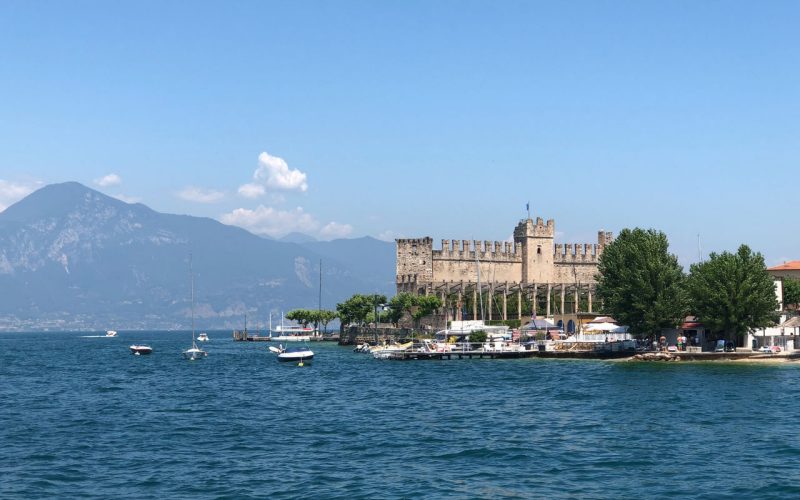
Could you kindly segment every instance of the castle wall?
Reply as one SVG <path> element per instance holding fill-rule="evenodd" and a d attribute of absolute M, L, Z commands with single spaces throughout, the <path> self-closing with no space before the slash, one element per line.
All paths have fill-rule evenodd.
<path fill-rule="evenodd" d="M 598 261 L 604 247 L 614 240 L 611 232 L 599 231 L 597 244 L 554 244 L 555 227 L 552 218 L 546 222 L 542 218 L 522 220 L 514 229 L 514 242 L 455 240 L 442 240 L 441 249 L 434 250 L 432 238 L 396 239 L 397 247 L 396 280 L 398 292 L 431 293 L 435 283 L 458 282 L 477 284 L 477 264 L 480 263 L 481 283 L 516 283 L 524 285 L 541 284 L 594 284 Z"/>
<path fill-rule="evenodd" d="M 518 282 L 521 271 L 521 246 L 508 242 L 475 241 L 463 240 L 442 240 L 442 250 L 433 250 L 433 274 L 435 282 L 451 281 L 477 282 L 478 265 L 480 266 L 481 282 L 487 283 L 493 280 L 499 282 L 509 281 Z"/>

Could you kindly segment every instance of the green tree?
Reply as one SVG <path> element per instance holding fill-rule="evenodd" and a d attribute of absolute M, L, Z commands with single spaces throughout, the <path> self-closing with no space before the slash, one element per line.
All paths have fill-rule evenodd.
<path fill-rule="evenodd" d="M 482 330 L 476 330 L 469 333 L 469 343 L 484 343 L 487 338 L 487 333 Z"/>
<path fill-rule="evenodd" d="M 788 308 L 792 308 L 796 310 L 800 308 L 800 281 L 793 279 L 784 279 L 783 284 L 783 299 L 784 307 Z"/>
<path fill-rule="evenodd" d="M 373 311 L 373 300 L 368 296 L 356 294 L 344 302 L 337 304 L 337 312 L 343 326 L 347 324 L 364 324 L 369 313 Z"/>
<path fill-rule="evenodd" d="M 421 319 L 429 315 L 442 306 L 442 302 L 439 296 L 432 295 L 415 296 L 415 306 L 413 311 L 411 314 L 417 328 L 419 328 Z"/>
<path fill-rule="evenodd" d="M 667 237 L 664 233 L 653 229 L 645 230 L 637 228 L 623 230 L 616 239 L 604 249 L 598 264 L 597 293 L 603 304 L 604 311 L 610 314 L 621 324 L 629 326 L 632 334 L 639 335 L 656 334 L 663 328 L 673 328 L 682 320 L 687 310 L 686 294 L 684 288 L 685 276 L 676 256 L 669 253 Z"/>
<path fill-rule="evenodd" d="M 720 254 L 712 253 L 707 261 L 692 265 L 688 282 L 688 290 L 691 308 L 703 323 L 713 331 L 721 333 L 729 340 L 739 340 L 746 333 L 751 330 L 768 326 L 775 321 L 775 312 L 778 306 L 773 279 L 767 272 L 763 256 L 759 253 L 753 253 L 747 245 L 741 245 L 735 254 L 724 252 Z"/>
<path fill-rule="evenodd" d="M 380 294 L 372 294 L 366 296 L 368 300 L 372 303 L 373 309 L 370 314 L 367 318 L 367 322 L 374 323 L 377 325 L 380 319 L 380 313 L 378 312 L 378 308 L 383 305 L 387 304 L 387 296 Z"/>
<path fill-rule="evenodd" d="M 320 310 L 319 313 L 319 322 L 321 326 L 320 331 L 321 333 L 327 329 L 327 325 L 332 321 L 338 317 L 337 311 L 324 310 Z"/>
<path fill-rule="evenodd" d="M 315 315 L 316 311 L 313 311 L 305 309 L 295 309 L 290 311 L 285 315 L 286 319 L 300 323 L 304 328 L 309 324 L 315 321 Z"/>
<path fill-rule="evenodd" d="M 401 292 L 394 296 L 389 302 L 390 309 L 389 314 L 389 320 L 396 326 L 404 313 L 408 312 L 410 316 L 416 304 L 416 296 L 406 292 Z"/>

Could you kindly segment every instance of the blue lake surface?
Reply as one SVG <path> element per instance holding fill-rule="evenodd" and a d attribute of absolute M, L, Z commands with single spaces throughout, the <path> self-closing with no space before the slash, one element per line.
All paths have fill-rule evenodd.
<path fill-rule="evenodd" d="M 800 498 L 800 449 L 797 389 L 800 365 L 764 365 L 709 363 L 676 364 L 589 361 L 523 360 L 381 361 L 329 343 L 310 343 L 317 356 L 311 366 L 280 365 L 264 343 L 235 343 L 228 332 L 209 332 L 208 358 L 194 363 L 183 360 L 180 352 L 190 345 L 189 332 L 120 332 L 118 338 L 82 338 L 99 333 L 0 333 L 0 498 L 437 498 Z M 151 356 L 132 356 L 127 349 L 131 343 L 148 343 L 155 349 Z"/>

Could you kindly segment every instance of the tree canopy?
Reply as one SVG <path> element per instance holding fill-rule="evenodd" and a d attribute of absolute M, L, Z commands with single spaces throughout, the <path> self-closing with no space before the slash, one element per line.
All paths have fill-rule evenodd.
<path fill-rule="evenodd" d="M 603 310 L 614 317 L 621 324 L 629 326 L 631 333 L 638 335 L 658 333 L 662 328 L 673 328 L 683 319 L 687 310 L 686 294 L 684 288 L 685 276 L 676 256 L 669 253 L 667 237 L 664 233 L 653 229 L 645 230 L 637 228 L 623 230 L 615 240 L 605 247 L 598 262 L 597 293 L 603 304 Z"/>
<path fill-rule="evenodd" d="M 784 279 L 783 284 L 783 299 L 784 307 L 797 310 L 800 306 L 800 281 L 793 279 Z"/>
<path fill-rule="evenodd" d="M 729 340 L 741 336 L 753 329 L 767 327 L 775 321 L 775 312 L 778 306 L 773 278 L 767 273 L 763 256 L 759 253 L 753 253 L 747 245 L 741 245 L 735 254 L 724 252 L 720 254 L 712 253 L 707 261 L 692 265 L 687 287 L 692 310 L 706 326 L 725 335 Z"/>
<path fill-rule="evenodd" d="M 442 306 L 442 300 L 437 295 L 425 295 L 421 296 L 415 296 L 415 306 L 416 306 L 411 314 L 415 322 L 415 326 L 419 327 L 420 320 L 424 317 L 429 315 Z"/>
<path fill-rule="evenodd" d="M 314 310 L 302 309 L 295 309 L 290 311 L 285 315 L 286 319 L 300 323 L 303 327 L 307 327 L 309 323 L 314 323 L 318 312 Z"/>
<path fill-rule="evenodd" d="M 396 325 L 397 325 L 403 314 L 407 312 L 410 316 L 416 303 L 416 295 L 405 292 L 401 292 L 396 295 L 389 301 L 390 309 L 389 319 Z"/>
<path fill-rule="evenodd" d="M 286 313 L 286 318 L 293 321 L 296 321 L 305 327 L 312 323 L 316 325 L 322 325 L 321 330 L 324 330 L 330 322 L 338 316 L 338 315 L 335 311 L 323 310 L 295 309 Z"/>
<path fill-rule="evenodd" d="M 417 327 L 422 318 L 429 315 L 442 306 L 442 301 L 437 295 L 416 295 L 405 292 L 401 292 L 394 296 L 389 303 L 391 310 L 388 318 L 396 325 L 404 313 L 408 313 Z"/>
<path fill-rule="evenodd" d="M 365 295 L 359 294 L 355 294 L 344 302 L 337 305 L 337 311 L 342 324 L 361 324 L 365 323 L 369 315 L 381 304 L 386 303 L 386 296 L 378 294 Z"/>

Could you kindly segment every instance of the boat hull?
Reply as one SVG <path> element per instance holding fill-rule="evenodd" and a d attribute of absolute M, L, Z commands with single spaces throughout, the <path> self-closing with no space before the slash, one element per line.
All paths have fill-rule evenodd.
<path fill-rule="evenodd" d="M 286 352 L 278 354 L 277 358 L 279 362 L 308 362 L 312 361 L 314 356 L 313 352 L 309 351 L 304 351 L 300 352 Z"/>
<path fill-rule="evenodd" d="M 135 355 L 148 355 L 152 353 L 152 349 L 150 346 L 140 345 L 131 345 L 130 348 L 131 353 Z"/>
<path fill-rule="evenodd" d="M 183 352 L 184 358 L 188 360 L 196 360 L 204 358 L 207 356 L 207 352 L 197 349 L 191 349 Z"/>

